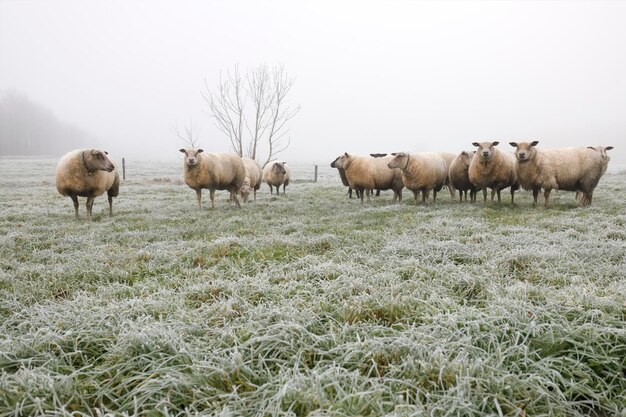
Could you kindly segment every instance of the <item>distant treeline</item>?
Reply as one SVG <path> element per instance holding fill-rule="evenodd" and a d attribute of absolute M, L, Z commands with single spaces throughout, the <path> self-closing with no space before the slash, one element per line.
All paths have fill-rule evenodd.
<path fill-rule="evenodd" d="M 63 154 L 69 150 L 86 146 L 86 144 L 94 142 L 94 138 L 83 130 L 63 122 L 56 117 L 50 109 L 32 101 L 24 95 L 13 92 L 0 93 L 0 156 L 54 156 Z"/>

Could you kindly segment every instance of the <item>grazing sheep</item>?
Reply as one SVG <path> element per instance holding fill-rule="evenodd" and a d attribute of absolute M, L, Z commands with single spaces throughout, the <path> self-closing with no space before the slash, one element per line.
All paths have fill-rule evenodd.
<path fill-rule="evenodd" d="M 344 169 L 350 187 L 360 192 L 361 204 L 366 196 L 369 203 L 370 200 L 370 192 L 375 189 L 387 190 L 392 189 L 394 193 L 393 202 L 397 200 L 401 202 L 403 185 L 401 174 L 396 170 L 389 170 L 387 166 L 392 157 L 388 156 L 378 158 L 357 156 L 344 153 L 335 163 L 336 167 Z"/>
<path fill-rule="evenodd" d="M 516 174 L 515 159 L 512 155 L 501 151 L 494 147 L 499 144 L 498 140 L 493 142 L 472 142 L 478 148 L 470 164 L 468 172 L 469 178 L 476 188 L 483 190 L 484 203 L 487 199 L 487 188 L 492 188 L 490 203 L 493 203 L 494 196 L 497 192 L 498 204 L 501 200 L 500 191 L 507 187 L 511 187 L 511 203 L 514 204 L 514 193 L 519 187 Z"/>
<path fill-rule="evenodd" d="M 339 160 L 340 156 L 339 156 L 329 165 L 333 168 L 336 168 L 338 171 L 343 185 L 348 187 L 348 192 L 349 198 L 352 198 L 352 189 L 349 184 L 348 181 L 347 177 L 343 168 L 338 168 L 335 163 Z M 359 197 L 358 192 L 357 190 L 357 198 Z"/>
<path fill-rule="evenodd" d="M 478 189 L 470 181 L 468 172 L 471 161 L 476 151 L 463 151 L 458 155 L 457 155 L 451 163 L 448 172 L 449 181 L 453 187 L 459 191 L 459 202 L 463 202 L 463 195 L 465 196 L 465 200 L 467 203 L 467 192 L 470 191 L 470 200 L 472 203 L 476 202 L 476 197 Z"/>
<path fill-rule="evenodd" d="M 109 213 L 112 217 L 112 198 L 118 196 L 120 183 L 119 174 L 114 164 L 108 156 L 107 152 L 95 149 L 69 151 L 59 161 L 56 168 L 56 188 L 61 195 L 71 197 L 74 206 L 76 219 L 78 219 L 78 197 L 87 197 L 86 206 L 87 216 L 91 218 L 94 199 L 106 191 L 108 196 L 109 208 Z"/>
<path fill-rule="evenodd" d="M 516 168 L 520 185 L 525 189 L 533 191 L 533 206 L 537 206 L 537 200 L 540 190 L 544 189 L 545 207 L 549 205 L 549 197 L 552 190 L 579 191 L 583 193 L 579 201 L 580 206 L 591 204 L 593 192 L 603 172 L 603 159 L 598 151 L 586 148 L 564 148 L 548 150 L 540 150 L 536 148 L 538 141 L 531 142 L 510 142 L 510 145 L 516 148 L 515 155 L 517 159 Z"/>
<path fill-rule="evenodd" d="M 256 191 L 260 188 L 262 181 L 262 172 L 261 168 L 258 163 L 254 160 L 246 157 L 242 157 L 242 162 L 244 163 L 245 175 L 243 183 L 239 191 L 240 194 L 244 203 L 247 202 L 248 197 L 251 191 L 253 191 L 254 201 L 256 201 Z"/>
<path fill-rule="evenodd" d="M 273 187 L 276 186 L 277 195 L 279 195 L 280 185 L 283 185 L 283 194 L 285 194 L 286 187 L 289 183 L 291 171 L 286 162 L 282 161 L 273 161 L 268 163 L 263 167 L 262 174 L 263 181 L 269 185 L 271 194 L 273 194 Z"/>
<path fill-rule="evenodd" d="M 444 160 L 446 164 L 446 171 L 448 174 L 450 166 L 452 162 L 456 157 L 457 155 L 451 153 L 445 152 L 437 152 Z M 455 188 L 451 183 L 448 177 L 448 175 L 446 175 L 446 177 L 445 184 L 449 191 L 452 199 L 454 200 L 456 194 L 456 190 Z"/>
<path fill-rule="evenodd" d="M 215 194 L 215 190 L 228 190 L 230 193 L 229 203 L 234 200 L 238 208 L 240 205 L 236 194 L 242 187 L 245 176 L 245 171 L 244 164 L 241 157 L 233 153 L 206 153 L 201 149 L 185 148 L 178 150 L 185 154 L 184 163 L 184 178 L 185 182 L 188 186 L 196 191 L 198 206 L 201 209 L 201 190 L 204 188 L 210 190 L 211 207 L 215 208 L 214 198 Z"/>
<path fill-rule="evenodd" d="M 447 175 L 447 170 L 445 161 L 442 156 L 436 153 L 427 152 L 411 154 L 403 152 L 395 153 L 393 158 L 388 164 L 388 168 L 394 169 L 399 168 L 402 173 L 402 180 L 404 185 L 413 192 L 416 206 L 418 203 L 419 192 L 422 191 L 422 200 L 425 205 L 431 189 L 433 191 L 433 202 L 436 202 L 436 198 L 437 192 L 444 186 Z"/>

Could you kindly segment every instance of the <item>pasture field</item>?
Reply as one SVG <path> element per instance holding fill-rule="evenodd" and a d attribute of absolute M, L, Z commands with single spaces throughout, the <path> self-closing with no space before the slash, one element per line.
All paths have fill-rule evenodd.
<path fill-rule="evenodd" d="M 105 195 L 95 200 L 93 221 L 74 221 L 71 201 L 54 190 L 54 160 L 0 160 L 0 416 L 441 416 L 626 416 L 626 174 L 610 174 L 602 178 L 590 207 L 577 208 L 573 193 L 559 192 L 549 209 L 531 207 L 532 197 L 528 192 L 517 193 L 514 207 L 506 191 L 501 205 L 461 204 L 443 190 L 436 205 L 415 207 L 407 189 L 402 204 L 391 204 L 390 190 L 366 205 L 347 197 L 336 171 L 321 165 L 319 182 L 294 165 L 294 181 L 283 196 L 271 196 L 266 185 L 259 191 L 257 201 L 237 209 L 228 207 L 226 192 L 217 192 L 216 210 L 211 210 L 207 191 L 203 192 L 205 208 L 198 211 L 194 192 L 182 183 L 182 163 L 130 162 L 110 219 Z M 79 211 L 85 216 L 84 198 Z"/>

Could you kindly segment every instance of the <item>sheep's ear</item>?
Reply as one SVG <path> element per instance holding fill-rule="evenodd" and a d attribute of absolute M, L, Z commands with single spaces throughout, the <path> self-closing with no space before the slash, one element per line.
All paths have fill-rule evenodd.
<path fill-rule="evenodd" d="M 515 147 L 516 147 L 519 145 L 515 142 L 509 142 L 510 146 Z"/>
<path fill-rule="evenodd" d="M 477 142 L 473 142 L 472 145 L 476 147 L 478 147 L 481 145 Z"/>
<path fill-rule="evenodd" d="M 496 146 L 499 145 L 499 141 L 494 141 L 493 143 L 492 141 L 492 146 Z"/>
<path fill-rule="evenodd" d="M 346 151 L 344 154 L 345 157 L 348 157 L 349 155 Z"/>
<path fill-rule="evenodd" d="M 588 146 L 587 148 L 589 149 L 596 150 L 596 148 L 592 146 Z"/>
<path fill-rule="evenodd" d="M 199 149 L 198 148 L 197 153 L 201 153 L 204 152 L 203 149 Z"/>
<path fill-rule="evenodd" d="M 462 151 L 461 154 L 462 155 L 469 155 L 466 151 Z"/>
<path fill-rule="evenodd" d="M 107 155 L 108 155 L 108 152 L 106 151 L 103 152 Z"/>
<path fill-rule="evenodd" d="M 532 141 L 530 145 L 530 146 L 534 146 L 538 145 L 539 141 Z"/>
<path fill-rule="evenodd" d="M 391 154 L 392 156 L 396 156 L 398 154 L 396 152 L 392 152 Z"/>
<path fill-rule="evenodd" d="M 608 146 L 604 149 L 606 150 L 609 151 L 607 150 L 612 150 L 613 148 L 613 146 Z"/>
<path fill-rule="evenodd" d="M 183 148 L 182 148 L 178 150 L 180 151 L 178 152 L 185 153 L 186 153 L 186 150 Z"/>

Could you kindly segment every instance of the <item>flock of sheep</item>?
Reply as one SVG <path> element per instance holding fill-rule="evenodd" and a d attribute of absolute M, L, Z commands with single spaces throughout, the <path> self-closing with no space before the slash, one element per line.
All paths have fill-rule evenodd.
<path fill-rule="evenodd" d="M 291 171 L 285 162 L 277 161 L 268 162 L 262 169 L 256 161 L 230 153 L 206 153 L 201 149 L 179 149 L 184 155 L 184 181 L 188 186 L 196 191 L 198 207 L 201 208 L 201 189 L 209 189 L 212 207 L 215 208 L 214 197 L 216 190 L 228 190 L 230 194 L 229 202 L 234 201 L 239 208 L 238 194 L 246 202 L 251 191 L 256 201 L 256 192 L 264 181 L 268 184 L 272 193 L 275 186 L 277 195 L 282 184 L 284 194 L 290 179 Z M 78 197 L 87 197 L 86 207 L 87 215 L 91 219 L 94 198 L 107 192 L 109 204 L 109 214 L 112 215 L 112 198 L 118 196 L 120 180 L 118 170 L 105 151 L 94 149 L 70 151 L 59 160 L 56 169 L 56 188 L 59 193 L 72 199 L 75 211 L 75 217 L 79 219 L 78 208 Z"/>
<path fill-rule="evenodd" d="M 477 191 L 482 190 L 485 203 L 487 202 L 487 188 L 491 189 L 491 203 L 496 195 L 501 202 L 501 189 L 510 188 L 512 204 L 514 201 L 514 193 L 520 187 L 533 192 L 535 206 L 539 193 L 543 188 L 546 208 L 552 190 L 576 191 L 576 198 L 581 206 L 591 204 L 593 192 L 601 177 L 606 171 L 609 160 L 607 153 L 613 146 L 602 146 L 541 150 L 537 148 L 538 142 L 510 142 L 511 146 L 516 148 L 514 154 L 497 149 L 498 141 L 488 142 L 474 142 L 475 151 L 463 151 L 457 155 L 441 152 L 374 154 L 363 157 L 346 153 L 338 157 L 331 163 L 331 167 L 337 168 L 344 185 L 349 187 L 349 195 L 354 188 L 363 203 L 373 190 L 394 190 L 393 201 L 401 200 L 403 187 L 413 191 L 416 206 L 420 192 L 424 203 L 428 201 L 430 192 L 433 191 L 433 202 L 444 185 L 448 187 L 452 197 L 458 189 L 460 202 L 470 191 L 470 201 L 475 203 Z"/>
<path fill-rule="evenodd" d="M 423 203 L 427 203 L 431 190 L 434 202 L 438 191 L 447 186 L 453 196 L 458 189 L 460 202 L 470 191 L 470 201 L 475 203 L 477 191 L 483 190 L 484 201 L 487 202 L 487 188 L 491 188 L 491 203 L 497 193 L 499 203 L 501 190 L 511 188 L 511 203 L 514 203 L 514 192 L 520 187 L 533 192 L 535 206 L 539 193 L 543 188 L 546 207 L 552 190 L 576 191 L 579 205 L 591 205 L 593 191 L 607 168 L 609 159 L 606 152 L 614 147 L 563 148 L 552 150 L 541 150 L 536 147 L 538 142 L 509 142 L 516 149 L 514 154 L 503 152 L 496 148 L 499 142 L 473 142 L 477 150 L 458 154 L 427 152 L 416 153 L 372 154 L 366 157 L 344 154 L 336 158 L 330 165 L 339 170 L 343 184 L 356 191 L 362 202 L 375 190 L 394 190 L 393 202 L 401 200 L 404 187 L 413 192 L 416 206 L 421 191 Z M 256 201 L 256 192 L 264 181 L 268 184 L 273 195 L 274 186 L 278 195 L 281 184 L 284 192 L 290 180 L 291 170 L 285 162 L 273 161 L 261 168 L 256 161 L 230 153 L 204 153 L 202 149 L 179 149 L 184 155 L 184 182 L 196 192 L 198 207 L 201 208 L 201 189 L 209 189 L 211 202 L 213 208 L 215 190 L 228 190 L 230 194 L 229 202 L 234 201 L 239 208 L 238 194 L 245 203 L 251 191 Z M 118 196 L 120 180 L 118 170 L 105 151 L 93 149 L 71 151 L 60 159 L 56 168 L 56 187 L 59 193 L 72 199 L 76 218 L 78 218 L 78 197 L 87 197 L 86 208 L 87 216 L 91 217 L 94 198 L 107 192 L 110 216 L 112 213 L 112 198 Z"/>

